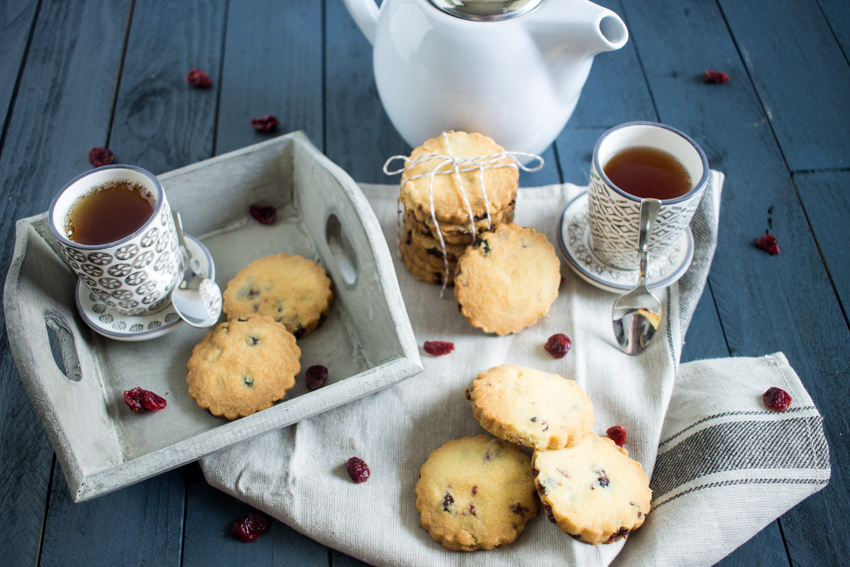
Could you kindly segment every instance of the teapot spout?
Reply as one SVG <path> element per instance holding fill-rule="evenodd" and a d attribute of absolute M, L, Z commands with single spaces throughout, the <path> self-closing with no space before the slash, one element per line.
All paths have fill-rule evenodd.
<path fill-rule="evenodd" d="M 618 50 L 627 43 L 629 34 L 624 22 L 615 12 L 585 0 L 552 0 L 543 3 L 539 9 L 528 16 L 529 32 L 536 37 L 538 45 L 550 47 L 554 44 L 569 43 L 569 50 L 575 55 L 592 56 L 602 52 Z"/>
<path fill-rule="evenodd" d="M 617 50 L 623 47 L 628 41 L 628 31 L 622 19 L 615 13 L 611 12 L 604 15 L 597 21 L 596 30 L 599 34 L 597 37 L 600 43 L 600 47 L 599 52 Z"/>

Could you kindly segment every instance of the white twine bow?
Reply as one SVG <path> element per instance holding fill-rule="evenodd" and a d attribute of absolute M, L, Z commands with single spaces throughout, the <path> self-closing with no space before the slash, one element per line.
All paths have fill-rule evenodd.
<path fill-rule="evenodd" d="M 396 155 L 389 158 L 383 166 L 383 172 L 387 175 L 395 175 L 412 169 L 421 164 L 433 161 L 440 161 L 431 171 L 409 177 L 403 181 L 404 183 L 429 176 L 429 198 L 432 221 L 441 246 L 444 266 L 444 275 L 440 297 L 442 298 L 448 282 L 449 268 L 445 242 L 436 217 L 434 201 L 434 179 L 435 175 L 454 174 L 463 201 L 469 215 L 473 242 L 477 239 L 475 220 L 471 205 L 464 189 L 460 174 L 478 170 L 485 207 L 488 231 L 492 228 L 492 219 L 484 179 L 484 170 L 508 167 L 529 172 L 539 171 L 544 166 L 544 159 L 538 155 L 522 152 L 504 152 L 472 157 L 456 157 L 452 152 L 447 132 L 442 132 L 448 155 L 433 152 L 422 155 L 411 161 L 407 156 Z M 538 162 L 535 167 L 527 167 L 519 161 L 518 157 L 526 157 Z M 406 162 L 402 168 L 394 170 L 389 169 L 391 163 L 400 159 Z M 399 213 L 401 213 L 401 203 L 399 199 Z M 399 233 L 402 233 L 399 219 Z M 512 161 L 504 162 L 507 157 Z"/>

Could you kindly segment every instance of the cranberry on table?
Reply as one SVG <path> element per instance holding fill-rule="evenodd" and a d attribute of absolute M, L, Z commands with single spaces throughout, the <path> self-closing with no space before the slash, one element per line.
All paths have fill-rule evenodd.
<path fill-rule="evenodd" d="M 453 351 L 455 347 L 453 343 L 448 341 L 425 341 L 423 349 L 429 354 L 433 356 L 442 356 L 448 354 Z"/>
<path fill-rule="evenodd" d="M 792 400 L 791 396 L 788 393 L 781 389 L 776 387 L 770 387 L 763 395 L 763 400 L 766 407 L 771 410 L 784 412 L 788 409 Z"/>
<path fill-rule="evenodd" d="M 357 457 L 351 457 L 346 464 L 346 468 L 349 475 L 353 482 L 359 484 L 367 481 L 370 476 L 370 470 L 367 464 L 361 459 Z"/>
<path fill-rule="evenodd" d="M 124 401 L 133 412 L 141 412 L 145 410 L 157 411 L 165 408 L 167 404 L 166 400 L 154 393 L 138 387 L 123 392 Z"/>
<path fill-rule="evenodd" d="M 306 372 L 306 384 L 309 390 L 313 391 L 322 387 L 325 383 L 328 377 L 328 369 L 325 367 L 320 365 L 316 365 L 308 368 Z"/>
<path fill-rule="evenodd" d="M 89 161 L 93 167 L 100 167 L 112 164 L 114 160 L 114 155 L 112 151 L 104 147 L 94 147 L 89 152 L 88 157 Z"/>
<path fill-rule="evenodd" d="M 263 513 L 259 511 L 252 511 L 245 517 L 238 520 L 234 525 L 232 530 L 232 534 L 246 543 L 256 541 L 265 532 L 269 529 L 269 521 L 267 516 Z"/>
<path fill-rule="evenodd" d="M 703 79 L 706 83 L 710 83 L 721 84 L 729 82 L 730 78 L 728 74 L 724 72 L 714 70 L 706 69 L 704 72 Z"/>
<path fill-rule="evenodd" d="M 273 115 L 266 115 L 251 120 L 251 126 L 256 130 L 263 133 L 269 132 L 275 129 L 279 126 L 279 119 Z"/>
<path fill-rule="evenodd" d="M 197 88 L 208 88 L 213 84 L 208 74 L 198 69 L 192 69 L 186 74 L 185 81 L 190 83 L 193 86 Z"/>
<path fill-rule="evenodd" d="M 625 427 L 621 426 L 613 426 L 607 429 L 607 436 L 615 442 L 618 446 L 622 447 L 627 441 L 627 431 Z"/>
<path fill-rule="evenodd" d="M 774 235 L 767 233 L 759 237 L 756 241 L 756 245 L 770 253 L 771 255 L 775 255 L 780 253 L 778 242 Z"/>
<path fill-rule="evenodd" d="M 563 358 L 569 351 L 571 347 L 571 340 L 564 334 L 560 333 L 550 336 L 543 348 L 551 355 L 556 358 Z"/>

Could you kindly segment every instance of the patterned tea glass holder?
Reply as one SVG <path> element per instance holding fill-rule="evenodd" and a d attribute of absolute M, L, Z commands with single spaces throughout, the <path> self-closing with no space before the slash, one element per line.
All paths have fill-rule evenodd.
<path fill-rule="evenodd" d="M 663 200 L 649 240 L 648 251 L 650 257 L 662 252 L 678 240 L 687 227 L 698 206 L 709 178 L 709 166 L 703 150 L 687 135 L 667 125 L 650 122 L 631 122 L 616 126 L 602 135 L 594 148 L 588 195 L 588 219 L 592 248 L 602 261 L 615 268 L 633 270 L 638 268 L 638 229 L 641 199 L 625 192 L 614 185 L 603 172 L 603 167 L 613 155 L 627 148 L 647 146 L 663 150 L 673 155 L 687 170 L 692 181 L 692 189 L 683 196 L 673 199 Z"/>
<path fill-rule="evenodd" d="M 99 300 L 125 315 L 136 316 L 157 311 L 165 306 L 180 274 L 180 256 L 175 228 L 162 185 L 154 175 L 144 169 L 128 165 L 111 165 L 88 171 L 68 183 L 55 197 L 49 209 L 49 222 L 51 231 L 62 247 L 68 265 Z M 69 210 L 75 201 L 95 188 L 115 180 L 128 180 L 141 185 L 151 192 L 156 202 L 154 213 L 141 228 L 120 240 L 100 245 L 85 245 L 74 242 L 65 235 L 65 220 Z"/>

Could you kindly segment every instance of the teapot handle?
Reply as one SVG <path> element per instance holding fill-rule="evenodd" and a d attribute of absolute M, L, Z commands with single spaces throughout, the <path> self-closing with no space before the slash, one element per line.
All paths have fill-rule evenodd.
<path fill-rule="evenodd" d="M 374 0 L 343 0 L 350 14 L 368 41 L 372 44 L 374 44 L 380 10 Z"/>

